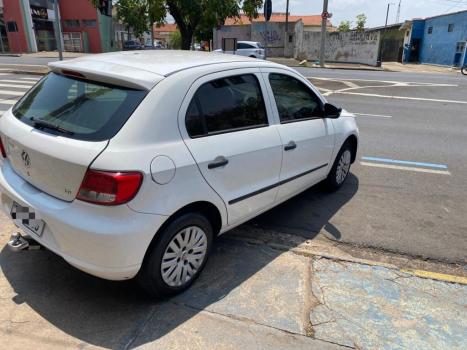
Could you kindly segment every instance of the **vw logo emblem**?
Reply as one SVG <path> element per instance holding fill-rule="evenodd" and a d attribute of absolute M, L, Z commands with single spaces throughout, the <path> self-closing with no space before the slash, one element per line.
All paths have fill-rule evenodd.
<path fill-rule="evenodd" d="M 24 150 L 23 150 L 21 154 L 21 157 L 25 166 L 28 168 L 29 168 L 31 163 L 30 161 L 30 157 L 28 153 Z"/>

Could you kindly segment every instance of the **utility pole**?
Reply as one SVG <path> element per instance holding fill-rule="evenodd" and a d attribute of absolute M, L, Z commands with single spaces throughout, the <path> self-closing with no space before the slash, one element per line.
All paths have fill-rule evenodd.
<path fill-rule="evenodd" d="M 387 26 L 389 11 L 391 3 L 388 3 L 387 6 L 387 10 L 385 24 L 385 29 Z"/>
<path fill-rule="evenodd" d="M 59 60 L 63 60 L 62 41 L 62 34 L 60 21 L 59 10 L 58 4 L 59 0 L 54 0 L 54 4 L 55 22 L 55 33 L 57 48 L 59 52 Z"/>
<path fill-rule="evenodd" d="M 288 34 L 288 30 L 289 14 L 289 0 L 287 0 L 286 3 L 286 17 L 285 30 L 286 34 Z"/>
<path fill-rule="evenodd" d="M 324 68 L 325 64 L 325 50 L 326 30 L 327 19 L 328 9 L 328 0 L 323 0 L 323 10 L 322 14 L 321 33 L 321 38 L 320 55 L 320 59 L 319 57 L 320 62 L 320 66 Z"/>
<path fill-rule="evenodd" d="M 0 31 L 0 40 L 1 52 L 4 53 L 5 53 L 3 42 L 3 35 L 2 37 L 1 28 Z"/>
<path fill-rule="evenodd" d="M 387 25 L 390 6 L 391 5 L 396 5 L 393 3 L 388 3 L 387 6 L 387 10 L 385 24 L 382 34 L 380 36 L 380 42 L 378 52 L 377 66 L 380 67 L 381 67 L 382 63 L 382 54 L 384 47 L 384 40 L 386 32 Z"/>
<path fill-rule="evenodd" d="M 403 0 L 399 0 L 398 8 L 397 13 L 396 19 L 396 23 L 399 23 L 400 18 L 401 2 Z"/>
<path fill-rule="evenodd" d="M 264 9 L 265 29 L 265 36 L 264 34 L 265 42 L 265 59 L 267 58 L 268 40 L 268 21 L 270 20 L 272 13 L 272 0 L 265 0 L 264 3 Z"/>

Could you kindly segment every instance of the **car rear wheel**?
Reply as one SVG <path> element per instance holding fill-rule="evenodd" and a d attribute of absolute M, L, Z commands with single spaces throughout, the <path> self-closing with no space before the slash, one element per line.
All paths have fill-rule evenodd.
<path fill-rule="evenodd" d="M 142 267 L 137 277 L 139 283 L 147 293 L 154 297 L 168 297 L 180 293 L 189 287 L 199 275 L 204 267 L 208 257 L 212 243 L 213 234 L 210 222 L 202 215 L 195 213 L 191 213 L 182 215 L 170 223 L 163 231 L 159 232 L 156 241 L 150 247 Z"/>
<path fill-rule="evenodd" d="M 329 174 L 325 181 L 326 185 L 329 190 L 334 191 L 340 188 L 344 183 L 347 178 L 350 168 L 352 161 L 352 147 L 348 142 L 343 145 L 336 158 Z"/>

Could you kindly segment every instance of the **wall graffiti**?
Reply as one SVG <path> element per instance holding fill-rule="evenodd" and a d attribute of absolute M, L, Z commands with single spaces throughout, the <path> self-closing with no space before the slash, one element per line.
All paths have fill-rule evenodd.
<path fill-rule="evenodd" d="M 376 65 L 378 57 L 378 53 L 380 34 L 377 30 L 372 32 L 367 32 L 327 33 L 326 38 L 325 60 L 334 62 L 361 63 L 371 65 Z M 318 60 L 320 47 L 320 33 L 303 31 L 302 34 L 302 42 L 300 46 L 296 46 L 295 51 L 296 57 L 303 59 L 314 60 Z"/>
<path fill-rule="evenodd" d="M 261 41 L 262 43 L 266 43 L 266 41 L 268 45 L 273 45 L 279 43 L 281 43 L 282 38 L 281 37 L 276 30 L 268 31 L 270 30 L 266 31 L 263 31 L 259 32 L 259 36 L 260 35 L 262 39 Z"/>

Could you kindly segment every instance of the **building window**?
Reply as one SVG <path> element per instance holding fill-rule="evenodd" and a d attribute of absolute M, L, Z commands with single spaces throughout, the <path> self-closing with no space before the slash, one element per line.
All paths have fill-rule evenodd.
<path fill-rule="evenodd" d="M 291 43 L 293 42 L 293 35 L 289 35 L 288 38 L 288 42 Z"/>
<path fill-rule="evenodd" d="M 96 27 L 96 20 L 82 20 L 84 26 L 87 27 Z"/>
<path fill-rule="evenodd" d="M 80 21 L 78 20 L 64 20 L 64 26 L 67 27 L 79 27 L 80 25 Z"/>
<path fill-rule="evenodd" d="M 454 28 L 454 24 L 452 23 L 448 25 L 448 32 L 453 32 Z"/>
<path fill-rule="evenodd" d="M 433 27 L 431 26 L 429 27 L 428 28 L 427 34 L 428 32 L 428 34 L 432 34 L 433 30 Z"/>
<path fill-rule="evenodd" d="M 18 30 L 17 23 L 14 21 L 9 21 L 11 22 L 7 22 L 7 31 L 10 32 L 18 32 Z"/>

